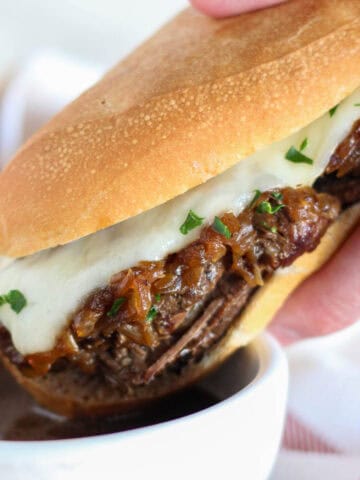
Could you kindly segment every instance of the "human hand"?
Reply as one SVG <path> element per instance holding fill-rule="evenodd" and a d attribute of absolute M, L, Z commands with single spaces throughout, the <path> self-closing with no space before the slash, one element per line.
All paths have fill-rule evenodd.
<path fill-rule="evenodd" d="M 301 339 L 332 333 L 350 325 L 360 318 L 360 226 L 355 231 L 340 250 L 322 269 L 307 280 L 290 296 L 276 316 L 270 328 L 273 334 L 285 345 Z M 189 0 L 194 7 L 209 15 L 216 17 L 225 17 L 281 3 L 285 0 Z"/>
<path fill-rule="evenodd" d="M 304 338 L 329 334 L 346 327 L 360 319 L 360 227 L 358 226 L 355 231 L 332 259 L 318 272 L 313 275 L 300 286 L 287 300 L 276 316 L 270 329 L 282 343 L 287 344 Z"/>
<path fill-rule="evenodd" d="M 244 12 L 267 7 L 281 3 L 286 0 L 190 0 L 190 3 L 196 8 L 206 14 L 215 17 L 225 17 L 239 14 Z"/>

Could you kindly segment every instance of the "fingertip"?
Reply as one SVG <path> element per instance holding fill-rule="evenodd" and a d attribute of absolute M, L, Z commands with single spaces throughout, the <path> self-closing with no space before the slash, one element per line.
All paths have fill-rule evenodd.
<path fill-rule="evenodd" d="M 189 0 L 193 7 L 205 14 L 215 18 L 222 18 L 232 16 L 251 11 L 276 5 L 277 4 L 282 3 L 287 0 Z"/>
<path fill-rule="evenodd" d="M 223 2 L 208 0 L 190 0 L 190 2 L 194 8 L 207 15 L 216 18 L 220 18 L 226 16 L 224 13 L 224 9 L 222 3 Z"/>

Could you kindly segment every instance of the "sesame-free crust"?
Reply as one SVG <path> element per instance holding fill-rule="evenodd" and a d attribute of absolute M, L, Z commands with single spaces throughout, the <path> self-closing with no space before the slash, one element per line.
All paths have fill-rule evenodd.
<path fill-rule="evenodd" d="M 335 105 L 360 85 L 360 2 L 356 0 L 293 0 L 272 8 L 222 20 L 209 19 L 190 8 L 181 13 L 106 75 L 101 81 L 77 99 L 46 125 L 23 146 L 0 176 L 0 255 L 19 257 L 69 242 L 107 227 L 161 204 L 217 175 L 249 155 L 305 126 Z"/>

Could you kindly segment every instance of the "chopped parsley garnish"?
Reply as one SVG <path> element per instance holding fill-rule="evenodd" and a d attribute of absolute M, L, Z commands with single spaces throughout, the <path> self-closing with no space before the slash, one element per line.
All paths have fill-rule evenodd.
<path fill-rule="evenodd" d="M 256 210 L 259 213 L 267 213 L 272 215 L 276 213 L 281 209 L 285 207 L 285 205 L 283 204 L 279 204 L 275 206 L 272 206 L 270 202 L 266 201 L 264 201 L 260 203 Z"/>
<path fill-rule="evenodd" d="M 311 165 L 315 162 L 314 161 L 302 153 L 293 146 L 292 145 L 288 151 L 285 156 L 286 159 L 294 163 L 305 163 Z"/>
<path fill-rule="evenodd" d="M 261 225 L 262 226 L 267 230 L 271 232 L 272 233 L 277 233 L 277 228 L 275 226 L 271 226 L 265 222 L 262 222 Z"/>
<path fill-rule="evenodd" d="M 231 233 L 228 227 L 221 221 L 219 217 L 215 216 L 214 222 L 213 225 L 213 229 L 220 234 L 224 236 L 228 239 L 232 238 L 231 237 Z"/>
<path fill-rule="evenodd" d="M 107 316 L 112 317 L 116 316 L 118 313 L 121 307 L 126 300 L 126 298 L 124 297 L 120 297 L 114 301 L 112 306 L 110 310 L 107 312 Z"/>
<path fill-rule="evenodd" d="M 27 301 L 24 295 L 18 290 L 12 290 L 5 294 L 0 296 L 0 306 L 4 305 L 5 304 L 9 304 L 10 308 L 15 312 L 19 314 L 26 305 Z"/>
<path fill-rule="evenodd" d="M 189 232 L 190 231 L 199 226 L 202 225 L 204 218 L 198 216 L 194 211 L 190 210 L 189 211 L 187 217 L 185 221 L 181 226 L 180 228 L 180 232 L 184 235 L 188 234 Z"/>
<path fill-rule="evenodd" d="M 257 189 L 255 190 L 255 194 L 250 204 L 250 208 L 252 208 L 261 195 L 261 191 Z"/>
<path fill-rule="evenodd" d="M 360 103 L 355 103 L 354 106 L 356 107 L 360 107 Z"/>
<path fill-rule="evenodd" d="M 334 117 L 333 116 L 336 112 L 339 106 L 339 104 L 336 105 L 332 108 L 329 110 L 329 113 L 330 117 Z"/>
<path fill-rule="evenodd" d="M 152 322 L 156 316 L 158 312 L 157 308 L 153 305 L 149 310 L 146 317 L 146 321 L 148 322 Z"/>
<path fill-rule="evenodd" d="M 282 201 L 283 199 L 283 194 L 280 192 L 272 192 L 271 196 L 276 200 L 278 201 Z"/>
<path fill-rule="evenodd" d="M 160 302 L 161 298 L 161 295 L 159 294 L 155 294 L 155 298 L 156 302 Z"/>
<path fill-rule="evenodd" d="M 306 149 L 306 148 L 308 144 L 308 138 L 306 137 L 302 142 L 299 149 L 300 151 L 301 152 Z"/>

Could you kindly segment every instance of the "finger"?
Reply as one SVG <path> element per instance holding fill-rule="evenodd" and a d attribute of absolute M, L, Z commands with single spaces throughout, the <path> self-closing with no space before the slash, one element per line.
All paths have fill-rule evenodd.
<path fill-rule="evenodd" d="M 244 12 L 267 7 L 281 3 L 286 0 L 190 0 L 190 1 L 194 7 L 206 14 L 215 17 L 225 17 L 239 14 Z"/>
<path fill-rule="evenodd" d="M 301 285 L 287 301 L 278 313 L 270 329 L 282 343 L 287 344 L 305 338 L 332 333 L 349 325 L 360 319 L 360 227 L 358 227 L 339 252 L 319 271 Z"/>

